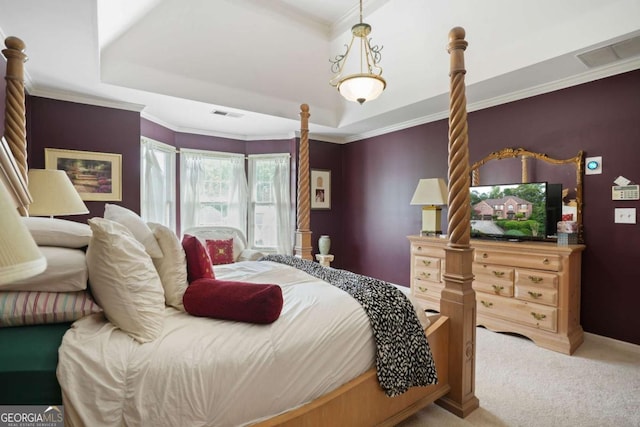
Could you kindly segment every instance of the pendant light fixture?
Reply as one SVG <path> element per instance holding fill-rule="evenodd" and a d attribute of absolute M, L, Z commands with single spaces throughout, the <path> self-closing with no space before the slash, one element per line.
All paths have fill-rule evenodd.
<path fill-rule="evenodd" d="M 341 95 L 348 100 L 363 104 L 364 102 L 374 100 L 383 92 L 386 87 L 386 80 L 381 76 L 383 68 L 378 65 L 381 59 L 381 52 L 383 46 L 371 45 L 370 40 L 367 36 L 371 33 L 371 26 L 362 21 L 362 0 L 360 0 L 360 22 L 352 27 L 352 38 L 350 43 L 346 45 L 346 50 L 344 54 L 338 55 L 333 60 L 329 59 L 332 64 L 331 70 L 335 76 L 330 80 L 330 84 L 338 89 Z M 348 56 L 356 39 L 360 49 L 359 61 L 359 73 L 344 75 L 343 73 Z"/>

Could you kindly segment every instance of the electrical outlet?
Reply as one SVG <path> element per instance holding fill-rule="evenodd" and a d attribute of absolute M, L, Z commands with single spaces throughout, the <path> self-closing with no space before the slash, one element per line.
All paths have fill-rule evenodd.
<path fill-rule="evenodd" d="M 636 224 L 636 208 L 615 208 L 614 217 L 614 223 Z"/>

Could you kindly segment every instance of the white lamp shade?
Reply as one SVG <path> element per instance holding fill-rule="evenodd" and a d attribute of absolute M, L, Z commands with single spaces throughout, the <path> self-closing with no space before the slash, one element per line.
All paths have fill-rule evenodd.
<path fill-rule="evenodd" d="M 85 214 L 90 213 L 65 171 L 50 169 L 30 169 L 28 173 L 28 185 L 29 191 L 33 199 L 33 203 L 29 205 L 28 211 L 30 216 L 52 216 Z"/>
<path fill-rule="evenodd" d="M 4 185 L 0 183 L 0 285 L 20 280 L 37 275 L 45 270 L 47 264 L 45 258 L 38 248 L 29 231 L 16 210 L 15 203 Z"/>
<path fill-rule="evenodd" d="M 420 179 L 410 203 L 412 205 L 447 205 L 448 201 L 448 191 L 447 186 L 443 179 L 439 178 L 432 178 L 428 179 Z"/>
<path fill-rule="evenodd" d="M 338 89 L 341 95 L 347 100 L 362 103 L 376 99 L 384 90 L 386 86 L 385 80 L 380 76 L 373 74 L 356 74 L 345 77 L 339 84 Z"/>

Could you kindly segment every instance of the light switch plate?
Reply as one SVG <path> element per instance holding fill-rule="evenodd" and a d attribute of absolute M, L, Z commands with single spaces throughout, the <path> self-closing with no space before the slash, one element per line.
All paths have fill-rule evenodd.
<path fill-rule="evenodd" d="M 632 224 L 636 224 L 636 208 L 614 208 L 614 222 L 617 223 Z"/>

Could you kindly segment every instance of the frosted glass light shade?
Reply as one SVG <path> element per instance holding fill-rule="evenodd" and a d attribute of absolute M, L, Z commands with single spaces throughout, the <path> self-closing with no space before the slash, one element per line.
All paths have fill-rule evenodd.
<path fill-rule="evenodd" d="M 61 170 L 47 169 L 30 169 L 28 172 L 28 185 L 29 191 L 33 199 L 33 203 L 29 206 L 28 211 L 30 216 L 54 216 L 84 214 L 90 213 L 89 211 L 69 178 L 65 172 Z"/>
<path fill-rule="evenodd" d="M 363 104 L 364 102 L 373 100 L 380 96 L 386 86 L 386 81 L 378 75 L 372 74 L 355 74 L 346 77 L 339 83 L 338 88 L 339 92 L 345 99 Z"/>
<path fill-rule="evenodd" d="M 0 285 L 20 280 L 37 275 L 45 270 L 47 264 L 45 258 L 38 248 L 29 231 L 19 215 L 14 202 L 4 185 L 0 183 L 0 224 L 3 224 L 0 228 Z"/>

